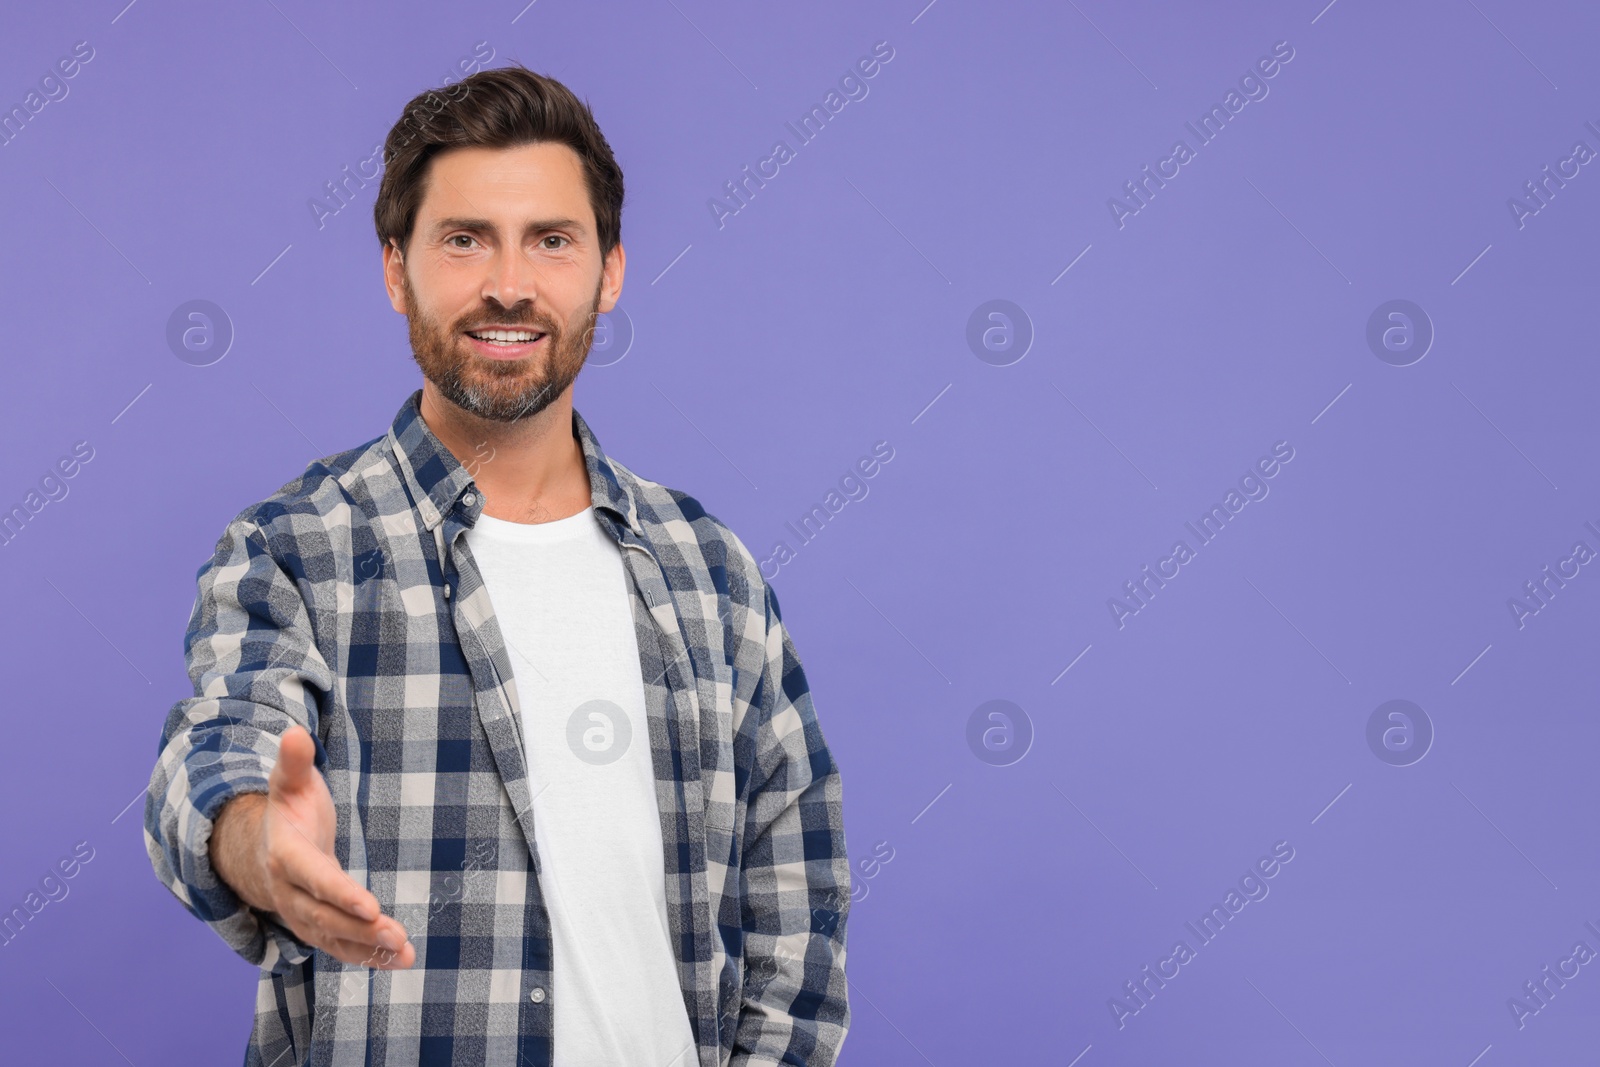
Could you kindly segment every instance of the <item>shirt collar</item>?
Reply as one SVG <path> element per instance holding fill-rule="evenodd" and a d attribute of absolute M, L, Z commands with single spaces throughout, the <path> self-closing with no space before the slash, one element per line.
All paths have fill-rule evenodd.
<path fill-rule="evenodd" d="M 473 485 L 473 476 L 428 426 L 420 412 L 421 388 L 405 399 L 392 423 L 388 437 L 413 502 L 427 530 L 436 527 L 457 505 L 469 486 Z M 596 509 L 610 511 L 639 537 L 643 538 L 632 494 L 602 450 L 600 442 L 576 408 L 572 409 L 572 428 L 581 445 L 591 489 L 591 502 Z M 470 505 L 461 508 L 467 526 L 474 524 L 484 502 L 479 494 Z"/>

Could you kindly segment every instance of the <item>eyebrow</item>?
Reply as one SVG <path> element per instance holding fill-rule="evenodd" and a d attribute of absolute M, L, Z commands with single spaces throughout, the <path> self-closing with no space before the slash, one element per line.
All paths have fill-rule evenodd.
<path fill-rule="evenodd" d="M 487 219 L 464 217 L 452 217 L 439 220 L 431 227 L 431 235 L 436 238 L 448 232 L 460 230 L 476 233 L 498 233 L 498 227 Z M 556 229 L 572 230 L 583 235 L 587 232 L 585 226 L 578 220 L 567 218 L 554 218 L 532 221 L 526 224 L 523 231 L 525 237 L 534 234 Z"/>

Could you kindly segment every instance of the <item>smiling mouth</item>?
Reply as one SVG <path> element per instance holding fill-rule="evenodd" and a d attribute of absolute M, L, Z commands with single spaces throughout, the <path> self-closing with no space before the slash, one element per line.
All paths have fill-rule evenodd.
<path fill-rule="evenodd" d="M 466 331 L 469 337 L 492 346 L 510 348 L 525 344 L 536 342 L 546 336 L 544 332 L 522 329 L 493 329 L 495 330 Z"/>

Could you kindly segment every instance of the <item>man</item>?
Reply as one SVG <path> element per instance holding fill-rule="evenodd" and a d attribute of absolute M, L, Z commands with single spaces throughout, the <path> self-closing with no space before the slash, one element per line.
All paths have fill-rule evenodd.
<path fill-rule="evenodd" d="M 375 216 L 390 301 L 406 319 L 424 384 L 403 403 L 386 436 L 324 459 L 229 522 L 199 579 L 185 647 L 196 694 L 170 709 L 146 800 L 145 836 L 155 872 L 186 907 L 261 971 L 247 1066 L 363 1064 L 673 1067 L 834 1063 L 848 1027 L 845 938 L 850 892 L 840 784 L 776 598 L 746 546 L 692 497 L 643 478 L 605 454 L 571 399 L 599 314 L 613 309 L 623 284 L 622 174 L 589 110 L 562 84 L 517 67 L 488 70 L 413 101 L 388 136 Z"/>

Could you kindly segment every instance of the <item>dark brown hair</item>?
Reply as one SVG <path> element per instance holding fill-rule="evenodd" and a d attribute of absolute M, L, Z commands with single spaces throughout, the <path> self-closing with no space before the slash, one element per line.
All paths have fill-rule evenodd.
<path fill-rule="evenodd" d="M 438 152 L 460 147 L 509 148 L 537 142 L 554 142 L 569 145 L 580 159 L 603 258 L 619 243 L 624 189 L 623 174 L 589 107 L 559 81 L 535 73 L 520 65 L 482 70 L 443 89 L 430 90 L 412 99 L 386 137 L 384 148 L 385 169 L 374 206 L 374 221 L 381 245 L 393 241 L 405 251 L 426 189 L 429 163 Z"/>

